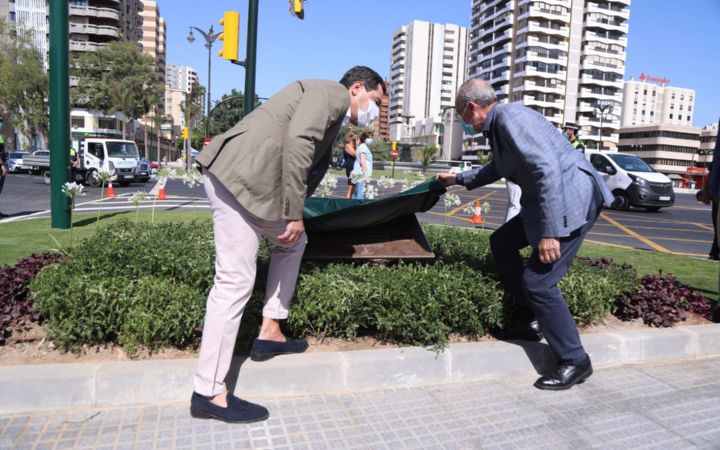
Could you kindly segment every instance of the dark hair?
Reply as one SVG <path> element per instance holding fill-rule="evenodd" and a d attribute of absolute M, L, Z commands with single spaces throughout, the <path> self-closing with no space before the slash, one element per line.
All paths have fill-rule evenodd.
<path fill-rule="evenodd" d="M 363 131 L 360 137 L 361 143 L 364 143 L 366 139 L 370 138 L 374 135 L 372 133 L 368 131 Z"/>
<path fill-rule="evenodd" d="M 379 84 L 382 86 L 383 94 L 387 94 L 387 90 L 385 82 L 378 73 L 366 66 L 355 66 L 347 71 L 339 82 L 349 89 L 355 82 L 360 81 L 362 82 L 364 86 L 368 91 L 375 90 Z"/>

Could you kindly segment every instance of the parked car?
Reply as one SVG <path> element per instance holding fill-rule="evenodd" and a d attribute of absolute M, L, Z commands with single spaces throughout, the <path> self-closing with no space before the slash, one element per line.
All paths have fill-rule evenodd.
<path fill-rule="evenodd" d="M 37 150 L 32 153 L 31 157 L 38 157 L 49 158 L 50 154 L 50 150 Z M 38 175 L 42 173 L 40 166 L 35 165 L 31 165 L 29 168 L 30 172 L 34 175 Z"/>
<path fill-rule="evenodd" d="M 151 173 L 150 168 L 150 164 L 148 160 L 143 158 L 139 159 L 137 169 L 135 173 L 135 182 L 145 182 L 149 181 Z"/>
<path fill-rule="evenodd" d="M 643 207 L 649 211 L 657 211 L 663 207 L 669 207 L 674 204 L 675 196 L 671 180 L 663 174 L 659 173 L 637 156 L 628 153 L 604 152 L 588 150 L 584 153 L 586 157 L 603 178 L 606 184 L 615 197 L 612 207 L 618 210 L 628 210 L 630 206 Z"/>
<path fill-rule="evenodd" d="M 30 166 L 23 163 L 23 158 L 29 156 L 29 152 L 9 152 L 7 155 L 7 163 L 8 171 L 12 173 L 17 173 L 21 171 L 30 171 Z"/>

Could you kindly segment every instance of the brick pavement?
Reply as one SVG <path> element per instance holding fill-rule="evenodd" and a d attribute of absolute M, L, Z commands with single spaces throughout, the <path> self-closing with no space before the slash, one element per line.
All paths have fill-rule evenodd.
<path fill-rule="evenodd" d="M 0 449 L 61 449 L 68 448 L 135 449 L 187 448 L 198 449 L 468 449 L 523 448 L 542 449 L 584 448 L 623 449 L 651 448 L 674 449 L 720 449 L 720 358 L 715 358 L 647 363 L 599 369 L 585 384 L 564 392 L 543 392 L 532 387 L 535 376 L 517 376 L 501 380 L 373 390 L 332 394 L 296 395 L 268 398 L 251 398 L 270 408 L 271 418 L 259 424 L 235 425 L 190 418 L 188 402 L 115 408 L 47 411 L 31 414 L 0 415 Z"/>

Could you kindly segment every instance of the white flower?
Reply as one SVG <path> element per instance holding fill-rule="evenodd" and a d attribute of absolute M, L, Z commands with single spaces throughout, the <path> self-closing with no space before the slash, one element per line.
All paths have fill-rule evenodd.
<path fill-rule="evenodd" d="M 484 202 L 481 206 L 482 211 L 485 213 L 487 213 L 491 208 L 491 206 L 489 202 Z"/>
<path fill-rule="evenodd" d="M 450 193 L 446 193 L 444 197 L 445 207 L 446 208 L 451 208 L 455 206 L 459 206 L 461 203 L 459 196 L 455 194 Z"/>
<path fill-rule="evenodd" d="M 391 178 L 386 176 L 382 176 L 378 181 L 377 183 L 378 187 L 384 189 L 389 189 L 395 186 L 395 180 Z"/>
<path fill-rule="evenodd" d="M 190 170 L 183 173 L 181 178 L 184 184 L 186 184 L 189 188 L 193 188 L 198 185 L 202 183 L 202 175 L 199 170 L 194 168 Z"/>
<path fill-rule="evenodd" d="M 365 197 L 369 199 L 374 199 L 377 195 L 378 192 L 376 187 L 372 185 L 369 185 L 365 188 L 364 193 Z"/>
<path fill-rule="evenodd" d="M 136 206 L 137 206 L 147 197 L 147 193 L 143 191 L 136 191 L 132 196 L 128 198 L 128 201 L 132 203 Z"/>
<path fill-rule="evenodd" d="M 422 181 L 420 180 L 409 180 L 405 179 L 403 184 L 401 188 L 401 191 L 405 191 L 411 189 L 416 186 L 422 183 Z"/>
<path fill-rule="evenodd" d="M 321 187 L 325 187 L 331 190 L 336 188 L 337 186 L 337 182 L 338 182 L 337 178 L 334 174 L 327 172 L 321 181 L 319 186 Z"/>
<path fill-rule="evenodd" d="M 472 204 L 468 204 L 463 208 L 463 212 L 466 214 L 470 215 L 474 215 L 475 211 L 474 207 Z"/>
<path fill-rule="evenodd" d="M 106 169 L 102 168 L 98 170 L 97 175 L 98 180 L 99 180 L 104 183 L 111 179 L 113 175 L 111 172 Z"/>
<path fill-rule="evenodd" d="M 353 184 L 359 183 L 360 182 L 369 183 L 370 179 L 364 172 L 352 172 L 350 175 L 350 179 Z"/>
<path fill-rule="evenodd" d="M 61 191 L 68 197 L 72 199 L 79 195 L 81 195 L 84 187 L 76 182 L 67 182 L 62 185 Z"/>

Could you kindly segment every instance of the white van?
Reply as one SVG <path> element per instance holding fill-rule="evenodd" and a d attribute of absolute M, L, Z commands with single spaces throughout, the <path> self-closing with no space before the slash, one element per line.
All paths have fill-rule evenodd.
<path fill-rule="evenodd" d="M 593 166 L 600 174 L 615 197 L 612 207 L 618 210 L 627 210 L 630 206 L 643 207 L 649 211 L 657 211 L 663 207 L 671 207 L 674 203 L 675 197 L 671 180 L 663 174 L 657 172 L 640 158 L 629 153 L 605 152 L 586 150 L 585 155 Z"/>

